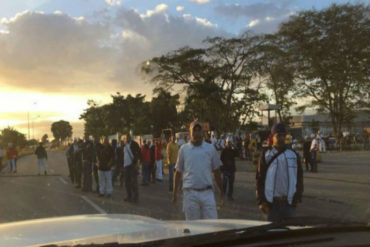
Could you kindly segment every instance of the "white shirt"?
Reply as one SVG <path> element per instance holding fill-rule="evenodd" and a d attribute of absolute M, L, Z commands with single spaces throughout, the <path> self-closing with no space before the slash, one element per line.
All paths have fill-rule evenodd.
<path fill-rule="evenodd" d="M 126 167 L 132 164 L 133 162 L 133 155 L 131 151 L 130 144 L 131 146 L 131 140 L 128 144 L 127 142 L 126 145 L 124 147 L 124 167 Z"/>
<path fill-rule="evenodd" d="M 318 146 L 318 140 L 317 139 L 313 139 L 311 143 L 310 151 L 315 150 L 317 150 Z"/>
<path fill-rule="evenodd" d="M 191 143 L 184 144 L 179 151 L 179 154 L 176 166 L 176 170 L 183 173 L 183 188 L 202 189 L 212 185 L 212 172 L 218 169 L 221 165 L 221 161 L 218 153 L 212 144 L 203 141 L 200 146 L 195 146 Z"/>

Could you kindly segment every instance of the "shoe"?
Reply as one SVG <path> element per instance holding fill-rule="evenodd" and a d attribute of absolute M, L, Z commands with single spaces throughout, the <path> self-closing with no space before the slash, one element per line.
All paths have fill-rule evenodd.
<path fill-rule="evenodd" d="M 100 197 L 104 197 L 104 194 L 100 194 L 100 192 L 98 196 Z"/>
<path fill-rule="evenodd" d="M 77 189 L 82 187 L 80 186 L 82 185 L 76 185 L 75 188 L 77 188 Z"/>
<path fill-rule="evenodd" d="M 123 201 L 127 202 L 131 202 L 132 200 L 132 199 L 127 197 L 123 199 L 125 200 Z"/>

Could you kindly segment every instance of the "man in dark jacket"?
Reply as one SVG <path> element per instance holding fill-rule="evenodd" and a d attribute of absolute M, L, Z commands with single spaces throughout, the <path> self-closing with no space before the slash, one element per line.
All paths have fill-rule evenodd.
<path fill-rule="evenodd" d="M 102 150 L 102 145 L 100 142 L 99 138 L 95 137 L 93 145 L 94 152 L 93 153 L 95 157 L 93 157 L 94 162 L 93 165 L 93 175 L 96 186 L 96 192 L 99 193 L 100 193 L 99 186 L 98 166 L 98 156 L 100 153 L 101 148 Z"/>
<path fill-rule="evenodd" d="M 85 141 L 82 151 L 83 165 L 83 186 L 82 190 L 85 192 L 91 192 L 92 190 L 92 177 L 93 165 L 96 161 L 95 149 L 94 149 L 92 141 L 87 138 Z"/>
<path fill-rule="evenodd" d="M 83 142 L 84 141 L 80 140 L 75 144 L 73 146 L 73 158 L 74 174 L 76 183 L 77 183 L 75 187 L 77 188 L 81 188 L 82 178 L 83 167 L 82 154 Z"/>
<path fill-rule="evenodd" d="M 69 146 L 66 152 L 67 163 L 68 165 L 69 172 L 69 176 L 73 185 L 75 182 L 75 176 L 73 160 L 73 152 L 74 152 L 73 148 L 73 144 L 69 144 Z"/>
<path fill-rule="evenodd" d="M 107 197 L 111 197 L 112 193 L 113 193 L 112 178 L 112 173 L 111 169 L 113 164 L 114 154 L 113 149 L 109 144 L 109 142 L 108 138 L 104 138 L 104 143 L 103 145 L 99 151 L 98 158 L 98 165 L 99 187 L 99 196 L 103 197 L 106 193 Z"/>
<path fill-rule="evenodd" d="M 235 177 L 236 168 L 235 163 L 235 157 L 237 157 L 239 153 L 238 150 L 233 148 L 231 143 L 228 139 L 226 143 L 226 148 L 222 151 L 221 155 L 221 159 L 222 163 L 221 170 L 223 174 L 223 190 L 226 195 L 226 191 L 227 192 L 228 200 L 233 201 L 233 188 Z"/>
<path fill-rule="evenodd" d="M 261 156 L 256 176 L 256 188 L 257 202 L 259 206 L 259 210 L 266 215 L 269 221 L 280 222 L 295 215 L 296 204 L 301 201 L 303 190 L 303 172 L 299 155 L 285 146 L 286 129 L 284 124 L 280 123 L 274 125 L 271 131 L 273 136 L 273 146 L 271 150 L 265 150 Z"/>
<path fill-rule="evenodd" d="M 124 166 L 125 184 L 126 188 L 127 196 L 124 200 L 130 202 L 138 202 L 139 197 L 138 190 L 138 183 L 137 179 L 138 173 L 138 162 L 141 156 L 141 152 L 138 143 L 137 143 L 131 139 L 131 134 L 126 134 L 126 140 L 124 148 Z"/>
<path fill-rule="evenodd" d="M 46 159 L 47 161 L 47 153 L 44 147 L 43 146 L 42 142 L 40 142 L 38 147 L 36 148 L 35 153 L 37 157 L 38 161 L 38 174 L 39 176 L 41 172 L 41 168 L 43 168 L 44 172 L 44 175 L 47 175 L 47 167 L 45 161 Z"/>
<path fill-rule="evenodd" d="M 311 142 L 310 138 L 306 137 L 304 141 L 303 148 L 303 153 L 304 161 L 306 169 L 306 171 L 313 171 L 313 167 L 311 163 L 311 154 L 310 152 Z"/>
<path fill-rule="evenodd" d="M 155 147 L 153 143 L 152 145 L 150 141 L 148 141 L 148 145 L 150 148 L 150 160 L 149 173 L 150 181 L 153 183 L 157 182 L 156 181 L 156 171 L 155 154 Z"/>

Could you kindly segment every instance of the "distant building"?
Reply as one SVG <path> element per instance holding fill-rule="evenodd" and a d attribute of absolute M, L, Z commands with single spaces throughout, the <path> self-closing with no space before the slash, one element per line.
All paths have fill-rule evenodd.
<path fill-rule="evenodd" d="M 292 116 L 290 123 L 290 128 L 297 138 L 310 135 L 314 132 L 313 129 L 318 129 L 323 136 L 333 134 L 333 129 L 331 124 L 331 120 L 329 114 L 322 113 L 324 114 L 304 115 L 298 115 Z M 357 112 L 351 122 L 343 123 L 342 132 L 347 132 L 355 134 L 361 134 L 364 128 L 370 128 L 370 114 L 365 112 Z"/>

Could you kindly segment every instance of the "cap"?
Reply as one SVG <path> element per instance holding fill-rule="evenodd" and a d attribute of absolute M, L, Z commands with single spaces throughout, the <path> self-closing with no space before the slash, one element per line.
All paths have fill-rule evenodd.
<path fill-rule="evenodd" d="M 202 127 L 201 123 L 197 120 L 194 120 L 194 121 L 190 123 L 190 130 L 192 130 L 197 126 L 199 126 L 201 129 Z"/>
<path fill-rule="evenodd" d="M 271 130 L 271 134 L 273 135 L 279 133 L 287 133 L 285 125 L 282 123 L 278 123 L 274 125 Z"/>

